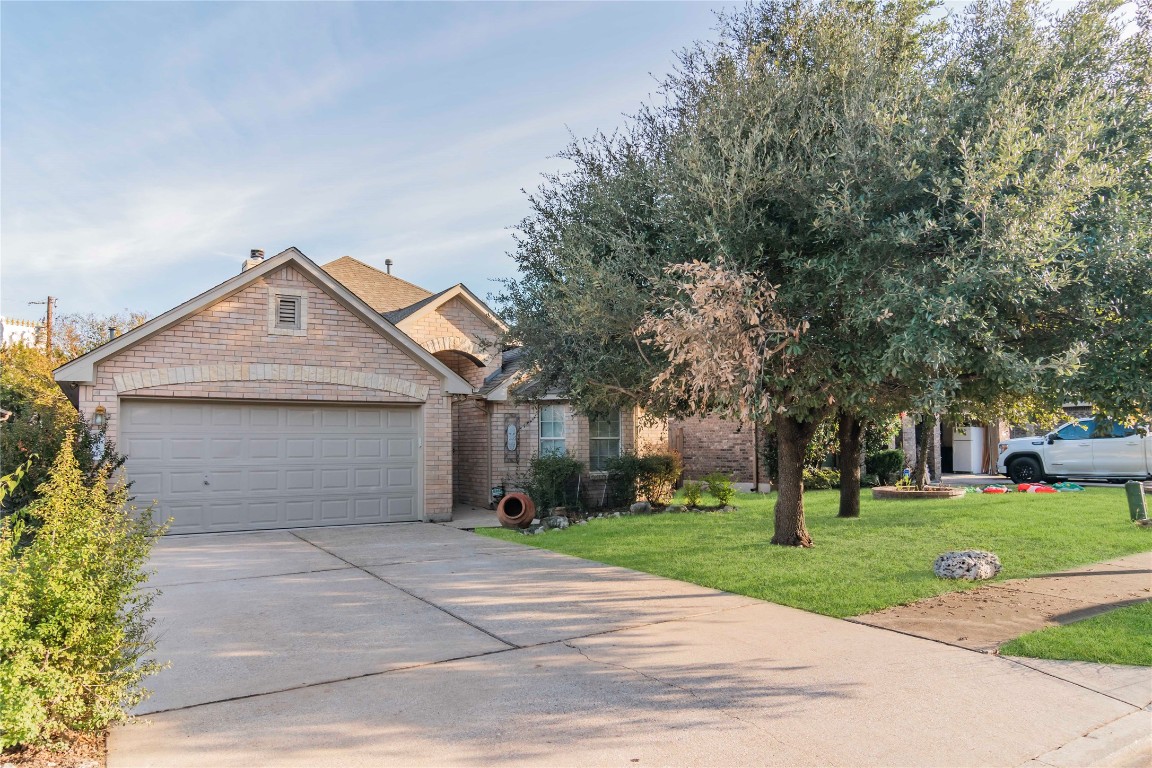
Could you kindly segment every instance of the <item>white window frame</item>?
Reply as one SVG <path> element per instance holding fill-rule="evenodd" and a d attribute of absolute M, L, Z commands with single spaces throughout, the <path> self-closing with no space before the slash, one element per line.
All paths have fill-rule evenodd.
<path fill-rule="evenodd" d="M 539 406 L 538 419 L 538 447 L 540 456 L 551 455 L 563 455 L 567 452 L 566 437 L 566 407 L 562 404 L 548 404 Z M 553 434 L 545 435 L 545 424 L 559 427 L 557 434 L 555 429 L 548 430 Z"/>
<path fill-rule="evenodd" d="M 614 414 L 615 430 L 615 436 L 595 436 L 594 431 L 594 423 L 597 417 L 596 415 L 589 416 L 589 468 L 591 472 L 607 472 L 606 466 L 596 467 L 597 458 L 609 459 L 620 456 L 622 449 L 621 409 L 616 408 L 603 415 L 607 420 L 611 420 Z M 593 448 L 598 442 L 610 442 L 615 441 L 615 452 L 599 458 Z"/>
<path fill-rule="evenodd" d="M 308 315 L 307 306 L 307 291 L 303 289 L 276 287 L 269 286 L 268 299 L 268 334 L 295 336 L 306 336 Z M 297 299 L 298 318 L 298 326 L 293 328 L 281 326 L 278 321 L 279 298 L 290 297 Z"/>

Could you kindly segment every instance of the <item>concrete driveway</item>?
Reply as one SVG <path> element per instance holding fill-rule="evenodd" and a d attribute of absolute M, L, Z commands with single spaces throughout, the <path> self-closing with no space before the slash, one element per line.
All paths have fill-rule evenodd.
<path fill-rule="evenodd" d="M 1013 661 L 678 582 L 485 538 L 437 524 L 397 524 L 307 530 L 167 537 L 154 553 L 158 657 L 172 664 L 150 682 L 155 693 L 141 708 L 142 720 L 111 733 L 109 767 L 131 766 L 682 765 L 879 766 L 1022 765 L 1094 765 L 1105 759 L 1144 759 L 1120 748 L 1149 732 L 1152 714 L 1147 708 Z"/>

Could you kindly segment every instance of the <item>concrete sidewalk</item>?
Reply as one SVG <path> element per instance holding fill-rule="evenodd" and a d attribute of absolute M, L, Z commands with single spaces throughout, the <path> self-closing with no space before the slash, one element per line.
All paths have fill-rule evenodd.
<path fill-rule="evenodd" d="M 1115 696 L 1019 663 L 918 638 L 436 526 L 418 524 L 164 538 L 156 549 L 160 657 L 174 664 L 156 678 L 143 722 L 116 729 L 110 739 L 109 766 L 648 765 L 888 766 L 1047 765 L 1091 765 L 1132 759 L 1133 732 L 1147 712 Z"/>

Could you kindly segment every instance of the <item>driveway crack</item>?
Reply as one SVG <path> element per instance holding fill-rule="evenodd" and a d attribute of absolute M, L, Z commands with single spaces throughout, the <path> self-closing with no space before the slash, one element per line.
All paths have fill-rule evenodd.
<path fill-rule="evenodd" d="M 513 649 L 522 647 L 507 640 L 455 613 L 431 601 L 372 572 L 366 568 L 358 565 L 325 548 L 298 535 L 294 532 L 289 532 L 301 541 L 314 547 L 379 581 L 455 619 Z"/>

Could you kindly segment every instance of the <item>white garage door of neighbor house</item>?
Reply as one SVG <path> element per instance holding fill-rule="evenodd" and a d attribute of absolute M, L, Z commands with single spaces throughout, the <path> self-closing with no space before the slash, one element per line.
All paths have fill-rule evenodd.
<path fill-rule="evenodd" d="M 127 400 L 121 403 L 122 418 L 118 449 L 128 457 L 125 467 L 138 508 L 157 501 L 157 521 L 172 517 L 171 533 L 233 531 L 419 520 L 420 514 L 419 449 L 421 411 L 413 407 L 356 407 Z"/>

